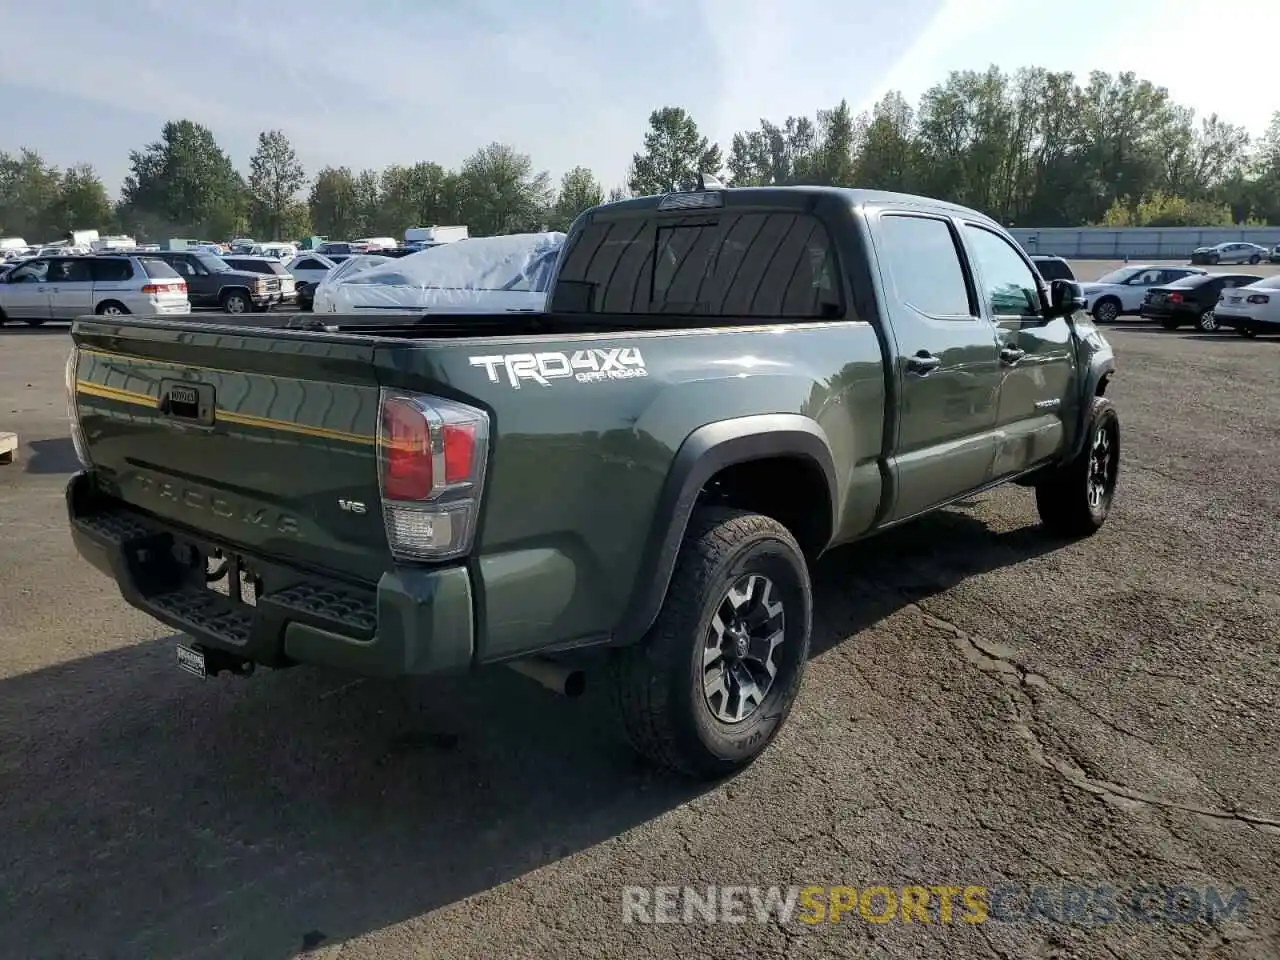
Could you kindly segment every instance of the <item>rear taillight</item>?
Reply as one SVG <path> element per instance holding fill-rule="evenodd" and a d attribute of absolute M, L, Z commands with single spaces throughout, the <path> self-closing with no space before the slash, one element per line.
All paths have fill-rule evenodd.
<path fill-rule="evenodd" d="M 67 411 L 74 450 L 82 466 L 89 468 L 92 464 L 82 432 L 78 410 L 77 392 L 79 351 L 78 345 L 73 345 L 69 353 L 64 370 L 64 380 L 66 395 Z"/>
<path fill-rule="evenodd" d="M 1183 296 L 1179 293 L 1174 292 L 1167 295 L 1167 302 L 1176 304 L 1183 302 Z"/>
<path fill-rule="evenodd" d="M 1255 294 L 1248 296 L 1246 302 L 1250 304 L 1265 304 L 1269 303 L 1270 299 L 1268 295 Z"/>
<path fill-rule="evenodd" d="M 148 295 L 154 295 L 170 293 L 187 293 L 187 286 L 185 281 L 176 281 L 174 282 L 152 283 L 145 284 L 141 289 L 142 293 Z"/>
<path fill-rule="evenodd" d="M 394 556 L 403 560 L 434 561 L 463 556 L 470 550 L 474 540 L 488 447 L 488 416 L 483 410 L 440 398 L 383 390 L 380 403 L 379 460 L 383 512 L 389 545 Z"/>

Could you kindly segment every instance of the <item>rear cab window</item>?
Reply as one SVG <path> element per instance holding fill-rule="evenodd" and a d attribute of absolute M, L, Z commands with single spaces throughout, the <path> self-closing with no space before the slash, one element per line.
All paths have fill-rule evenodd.
<path fill-rule="evenodd" d="M 819 218 L 802 212 L 731 210 L 673 215 L 646 211 L 638 215 L 597 218 L 582 228 L 565 251 L 553 291 L 552 311 L 607 316 L 645 316 L 662 315 L 715 319 L 810 321 L 844 319 L 844 292 L 830 236 Z"/>

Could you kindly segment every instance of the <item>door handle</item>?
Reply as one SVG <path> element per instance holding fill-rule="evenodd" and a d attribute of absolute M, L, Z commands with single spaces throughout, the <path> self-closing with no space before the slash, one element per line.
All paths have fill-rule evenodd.
<path fill-rule="evenodd" d="M 922 350 L 915 355 L 909 358 L 907 362 L 907 371 L 923 376 L 937 369 L 942 363 L 941 358 L 930 354 L 926 351 Z"/>
<path fill-rule="evenodd" d="M 1002 362 L 1008 365 L 1016 365 L 1025 355 L 1025 351 L 1015 347 L 1006 347 L 1001 350 L 999 355 Z"/>

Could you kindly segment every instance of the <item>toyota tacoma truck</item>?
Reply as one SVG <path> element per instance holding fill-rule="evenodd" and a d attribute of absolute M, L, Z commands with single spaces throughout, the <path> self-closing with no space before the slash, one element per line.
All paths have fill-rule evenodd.
<path fill-rule="evenodd" d="M 631 742 L 651 761 L 699 778 L 721 778 L 752 761 L 787 719 L 806 668 L 812 619 L 811 564 L 824 553 L 1009 481 L 1032 488 L 1042 523 L 1059 538 L 1087 537 L 1105 522 L 1115 494 L 1121 435 L 1116 411 L 1104 394 L 1116 367 L 1110 346 L 1084 314 L 1075 283 L 1043 280 L 1025 253 L 994 220 L 972 210 L 912 195 L 817 187 L 723 189 L 700 183 L 698 189 L 596 206 L 574 222 L 556 266 L 545 312 L 301 319 L 296 329 L 271 329 L 131 317 L 78 319 L 66 371 L 74 444 L 83 465 L 65 491 L 72 533 L 81 555 L 117 582 L 125 600 L 183 634 L 176 660 L 198 676 L 313 663 L 373 676 L 437 674 L 506 663 L 564 693 L 603 678 Z"/>

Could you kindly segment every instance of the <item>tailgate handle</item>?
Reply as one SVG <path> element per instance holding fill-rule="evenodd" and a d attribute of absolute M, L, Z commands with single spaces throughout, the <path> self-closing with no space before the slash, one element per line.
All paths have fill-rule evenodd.
<path fill-rule="evenodd" d="M 158 410 L 162 415 L 180 422 L 212 427 L 214 420 L 214 393 L 212 384 L 165 380 L 161 382 L 161 396 Z"/>

